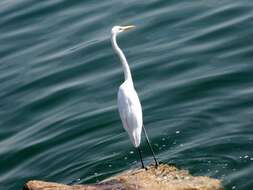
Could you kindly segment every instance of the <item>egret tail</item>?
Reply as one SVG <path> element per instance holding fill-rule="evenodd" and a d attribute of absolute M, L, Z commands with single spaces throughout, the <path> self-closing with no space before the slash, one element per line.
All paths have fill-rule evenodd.
<path fill-rule="evenodd" d="M 145 128 L 143 124 L 143 129 L 145 136 L 147 142 L 150 150 L 152 152 L 152 156 L 153 156 L 155 162 L 155 166 L 158 167 L 159 165 L 158 161 L 157 160 L 154 152 L 149 139 Z"/>

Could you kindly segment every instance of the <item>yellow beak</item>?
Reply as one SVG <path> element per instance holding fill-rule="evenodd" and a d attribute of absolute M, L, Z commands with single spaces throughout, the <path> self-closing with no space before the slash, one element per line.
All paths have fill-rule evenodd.
<path fill-rule="evenodd" d="M 133 25 L 128 25 L 130 26 L 123 26 L 123 31 L 127 31 L 131 29 L 137 27 Z"/>

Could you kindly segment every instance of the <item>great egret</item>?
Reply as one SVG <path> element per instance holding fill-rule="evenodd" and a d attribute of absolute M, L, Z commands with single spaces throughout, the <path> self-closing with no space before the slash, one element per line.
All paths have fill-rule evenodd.
<path fill-rule="evenodd" d="M 158 165 L 158 163 L 151 145 L 144 126 L 143 123 L 142 108 L 136 91 L 135 90 L 130 70 L 128 63 L 125 56 L 123 52 L 119 47 L 116 41 L 116 38 L 119 33 L 126 31 L 135 27 L 135 26 L 131 25 L 129 26 L 114 26 L 111 31 L 111 39 L 112 45 L 116 53 L 119 57 L 123 67 L 124 74 L 125 80 L 119 88 L 118 93 L 118 108 L 119 112 L 123 125 L 124 129 L 127 131 L 131 141 L 133 143 L 134 147 L 138 149 L 139 154 L 142 166 L 144 168 L 141 152 L 139 146 L 140 146 L 142 127 L 144 132 L 149 148 L 152 153 L 155 162 L 156 168 Z"/>

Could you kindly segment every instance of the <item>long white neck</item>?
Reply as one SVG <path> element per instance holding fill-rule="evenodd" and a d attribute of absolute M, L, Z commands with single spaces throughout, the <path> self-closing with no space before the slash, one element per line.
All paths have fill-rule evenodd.
<path fill-rule="evenodd" d="M 112 35 L 111 39 L 112 45 L 115 51 L 119 57 L 123 67 L 125 80 L 128 80 L 132 82 L 132 78 L 130 69 L 127 61 L 125 56 L 123 52 L 119 47 L 116 41 L 116 34 L 114 33 L 112 33 Z"/>

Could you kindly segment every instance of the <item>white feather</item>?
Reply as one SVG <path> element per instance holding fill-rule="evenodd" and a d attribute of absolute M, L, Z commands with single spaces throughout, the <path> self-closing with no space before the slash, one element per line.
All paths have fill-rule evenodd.
<path fill-rule="evenodd" d="M 120 117 L 122 121 L 124 129 L 128 132 L 131 141 L 135 147 L 139 147 L 141 139 L 141 133 L 143 124 L 142 111 L 141 105 L 137 94 L 134 88 L 133 82 L 131 74 L 130 69 L 125 56 L 123 52 L 119 47 L 117 44 L 116 39 L 117 34 L 125 30 L 128 30 L 129 28 L 133 28 L 133 26 L 127 26 L 123 27 L 119 26 L 116 26 L 112 28 L 112 37 L 111 39 L 112 45 L 115 51 L 119 57 L 122 64 L 124 73 L 125 79 L 124 83 L 120 86 L 118 93 L 118 107 L 120 115 Z"/>
<path fill-rule="evenodd" d="M 141 138 L 142 124 L 143 126 L 142 110 L 140 102 L 137 94 L 131 82 L 127 80 L 120 87 L 118 91 L 118 108 L 123 125 L 124 129 L 128 132 L 131 141 L 136 148 L 140 145 Z"/>

